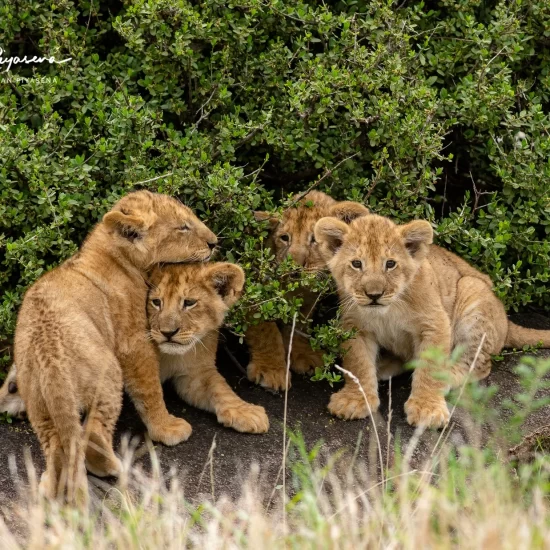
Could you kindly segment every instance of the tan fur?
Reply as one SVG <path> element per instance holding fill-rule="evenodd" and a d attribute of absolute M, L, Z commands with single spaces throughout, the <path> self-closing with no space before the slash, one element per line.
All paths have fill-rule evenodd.
<path fill-rule="evenodd" d="M 6 413 L 15 418 L 23 418 L 26 412 L 24 403 L 18 390 L 17 379 L 16 380 L 17 371 L 15 363 L 12 365 L 0 390 L 0 413 Z"/>
<path fill-rule="evenodd" d="M 338 202 L 324 193 L 317 191 L 312 191 L 294 206 L 286 210 L 280 219 L 265 212 L 255 212 L 257 220 L 269 220 L 271 229 L 267 245 L 274 251 L 277 261 L 283 261 L 288 255 L 306 270 L 313 272 L 326 268 L 326 262 L 320 254 L 313 235 L 315 223 L 324 216 L 334 216 L 342 220 L 349 221 L 369 211 L 364 206 L 348 201 Z M 276 390 L 285 389 L 287 352 L 290 336 L 290 327 L 285 327 L 281 333 L 275 323 L 268 322 L 248 327 L 246 338 L 251 357 L 247 370 L 249 379 L 254 382 Z M 297 373 L 309 373 L 324 365 L 322 352 L 313 351 L 307 339 L 295 332 L 291 353 L 291 369 Z M 316 302 L 317 295 L 300 288 L 299 297 L 303 299 L 301 313 L 305 318 L 310 317 Z M 305 326 L 298 320 L 297 327 L 303 330 Z"/>
<path fill-rule="evenodd" d="M 15 359 L 20 393 L 27 407 L 29 419 L 39 439 L 48 463 L 40 486 L 47 496 L 66 495 L 69 500 L 86 493 L 84 456 L 88 470 L 97 475 L 117 474 L 120 465 L 112 449 L 113 430 L 120 411 L 123 382 L 145 424 L 152 439 L 170 445 L 186 440 L 190 432 L 186 422 L 169 414 L 164 404 L 159 377 L 158 353 L 153 343 L 148 340 L 145 307 L 147 288 L 144 278 L 148 269 L 155 263 L 208 260 L 217 237 L 186 207 L 168 196 L 141 191 L 123 197 L 94 229 L 83 244 L 80 251 L 57 268 L 41 277 L 26 293 L 19 313 L 15 337 Z M 85 429 L 80 424 L 80 413 L 87 415 Z"/>
<path fill-rule="evenodd" d="M 357 337 L 352 340 L 349 351 L 344 357 L 344 367 L 357 376 L 367 396 L 371 409 L 376 410 L 379 404 L 377 385 L 377 357 L 381 346 L 405 361 L 419 359 L 422 353 L 429 348 L 439 348 L 446 358 L 457 345 L 465 349 L 457 364 L 450 368 L 425 361 L 424 367 L 414 370 L 411 396 L 404 407 L 410 424 L 440 427 L 447 423 L 450 415 L 443 395 L 449 387 L 459 385 L 467 375 L 479 348 L 479 355 L 470 376 L 473 380 L 487 377 L 491 368 L 491 354 L 499 353 L 506 343 L 520 345 L 542 341 L 545 346 L 550 346 L 550 331 L 538 331 L 520 328 L 508 321 L 503 305 L 490 289 L 488 278 L 451 253 L 432 244 L 433 232 L 429 222 L 416 221 L 400 226 L 383 217 L 371 215 L 356 219 L 349 226 L 334 218 L 323 218 L 316 224 L 315 233 L 320 249 L 337 283 L 345 312 L 343 320 L 345 326 L 359 329 Z M 332 396 L 328 409 L 334 414 L 346 418 L 364 418 L 367 414 L 367 407 L 357 385 L 348 380 L 344 388 Z M 394 268 L 386 266 L 388 259 L 397 262 Z M 360 267 L 353 266 L 353 261 L 361 263 Z M 447 381 L 440 376 L 446 372 Z"/>
<path fill-rule="evenodd" d="M 245 279 L 244 272 L 239 266 L 226 263 L 163 266 L 155 269 L 150 278 L 151 290 L 148 297 L 147 306 L 151 337 L 160 346 L 160 376 L 162 382 L 171 379 L 180 397 L 193 406 L 215 413 L 219 422 L 240 432 L 263 433 L 269 429 L 268 418 L 263 407 L 247 403 L 237 396 L 216 367 L 216 355 L 219 329 L 230 306 L 234 304 L 241 295 Z"/>

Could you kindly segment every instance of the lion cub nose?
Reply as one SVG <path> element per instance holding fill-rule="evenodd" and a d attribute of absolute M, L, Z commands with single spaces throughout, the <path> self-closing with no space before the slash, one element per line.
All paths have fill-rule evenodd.
<path fill-rule="evenodd" d="M 165 336 L 168 341 L 176 334 L 179 332 L 179 328 L 176 329 L 172 331 L 164 331 L 162 330 L 160 331 L 163 336 Z"/>
<path fill-rule="evenodd" d="M 208 242 L 208 247 L 209 247 L 211 251 L 212 250 L 214 249 L 217 243 L 218 242 Z"/>
<path fill-rule="evenodd" d="M 366 293 L 367 297 L 368 297 L 374 302 L 376 302 L 383 294 L 383 292 L 379 293 Z"/>

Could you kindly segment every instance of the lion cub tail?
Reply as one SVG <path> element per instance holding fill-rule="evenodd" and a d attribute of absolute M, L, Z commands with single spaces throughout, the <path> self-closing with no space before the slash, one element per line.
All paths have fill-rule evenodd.
<path fill-rule="evenodd" d="M 64 379 L 58 371 L 57 366 L 51 364 L 41 369 L 40 378 L 42 393 L 49 415 L 53 423 L 63 451 L 66 457 L 75 459 L 81 450 L 82 438 L 82 429 L 79 410 L 74 394 L 68 387 L 60 382 Z"/>
<path fill-rule="evenodd" d="M 510 321 L 508 323 L 508 331 L 505 343 L 505 347 L 521 348 L 526 345 L 532 346 L 536 346 L 542 341 L 542 347 L 546 348 L 550 348 L 550 330 L 539 330 L 522 327 Z"/>

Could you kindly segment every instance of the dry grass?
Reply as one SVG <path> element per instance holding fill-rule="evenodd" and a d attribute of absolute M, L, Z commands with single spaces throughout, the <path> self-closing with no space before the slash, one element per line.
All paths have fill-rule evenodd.
<path fill-rule="evenodd" d="M 116 487 L 106 490 L 102 483 L 97 484 L 89 511 L 80 512 L 45 501 L 38 496 L 34 473 L 30 465 L 30 484 L 25 491 L 26 501 L 4 511 L 10 526 L 0 521 L 0 541 L 3 550 L 24 548 L 37 549 L 89 548 L 95 550 L 112 549 L 251 548 L 255 550 L 281 548 L 459 548 L 463 549 L 522 548 L 550 548 L 550 512 L 546 496 L 550 474 L 550 462 L 543 458 L 517 472 L 485 450 L 466 448 L 457 453 L 447 450 L 421 470 L 412 470 L 404 460 L 386 475 L 386 484 L 371 477 L 362 464 L 337 477 L 326 461 L 311 463 L 302 440 L 292 435 L 293 454 L 297 455 L 291 470 L 293 492 L 288 495 L 285 523 L 279 506 L 267 513 L 265 495 L 257 493 L 259 468 L 253 467 L 239 500 L 232 501 L 223 496 L 194 507 L 186 502 L 183 489 L 176 478 L 163 479 L 153 450 L 151 458 L 154 470 L 148 475 L 131 466 L 131 454 L 125 457 L 125 472 Z"/>
<path fill-rule="evenodd" d="M 37 477 L 31 461 L 27 456 L 27 481 L 21 485 L 21 501 L 4 508 L 0 518 L 0 546 L 1 550 L 30 549 L 171 549 L 195 548 L 203 550 L 249 548 L 255 550 L 287 548 L 336 549 L 372 548 L 405 549 L 431 548 L 442 549 L 550 549 L 550 508 L 547 496 L 550 489 L 550 458 L 544 454 L 536 456 L 530 463 L 515 467 L 502 457 L 496 446 L 451 448 L 441 435 L 422 467 L 413 468 L 410 464 L 422 430 L 417 431 L 404 449 L 392 448 L 393 466 L 389 466 L 390 448 L 383 469 L 380 437 L 372 438 L 378 448 L 371 453 L 370 466 L 357 463 L 357 455 L 319 458 L 319 453 L 307 449 L 301 436 L 288 431 L 285 424 L 281 471 L 285 481 L 262 494 L 259 467 L 253 466 L 239 498 L 235 500 L 214 494 L 197 506 L 186 501 L 184 489 L 175 475 L 164 479 L 153 446 L 149 449 L 152 467 L 148 474 L 133 466 L 133 456 L 127 445 L 123 455 L 123 472 L 115 488 L 94 478 L 91 506 L 83 512 L 41 499 L 37 489 Z M 544 403 L 534 397 L 541 388 L 546 388 L 550 361 L 525 361 L 518 371 L 525 392 L 511 418 L 519 421 Z M 203 471 L 213 476 L 213 451 Z M 464 385 L 457 394 L 467 402 L 469 392 Z M 392 416 L 390 411 L 387 430 L 388 435 Z M 287 433 L 290 437 L 290 450 L 286 443 Z"/>

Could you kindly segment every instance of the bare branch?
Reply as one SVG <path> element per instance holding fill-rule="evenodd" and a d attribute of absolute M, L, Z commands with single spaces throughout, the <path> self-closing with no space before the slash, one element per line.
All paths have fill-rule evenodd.
<path fill-rule="evenodd" d="M 172 176 L 174 172 L 170 172 L 163 175 L 158 176 L 153 178 L 138 182 L 131 184 L 134 186 L 142 185 L 148 183 L 161 179 Z"/>
<path fill-rule="evenodd" d="M 333 167 L 325 172 L 325 174 L 310 186 L 305 192 L 301 194 L 290 204 L 289 209 L 295 205 L 299 202 L 305 197 L 317 186 L 324 180 L 332 175 L 336 169 L 340 166 L 345 162 L 357 156 L 359 153 L 355 153 L 347 157 L 339 162 Z"/>

